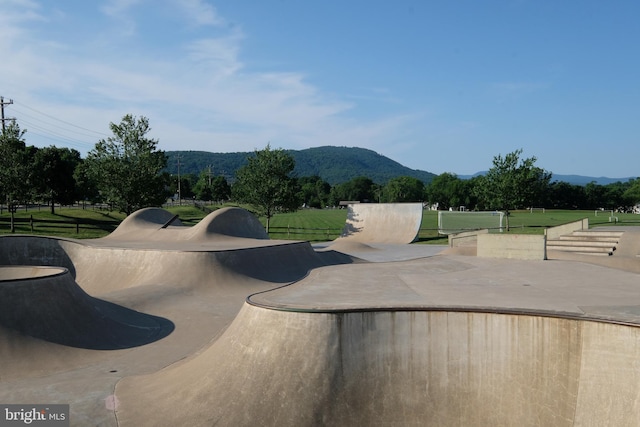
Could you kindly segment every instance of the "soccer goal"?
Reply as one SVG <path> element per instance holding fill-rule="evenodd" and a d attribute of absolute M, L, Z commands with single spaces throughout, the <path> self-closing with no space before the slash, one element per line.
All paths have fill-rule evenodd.
<path fill-rule="evenodd" d="M 504 214 L 503 212 L 495 211 L 438 211 L 438 232 L 445 235 L 482 229 L 489 229 L 502 231 Z"/>
<path fill-rule="evenodd" d="M 543 207 L 530 207 L 529 209 L 531 213 L 545 213 L 545 208 Z"/>

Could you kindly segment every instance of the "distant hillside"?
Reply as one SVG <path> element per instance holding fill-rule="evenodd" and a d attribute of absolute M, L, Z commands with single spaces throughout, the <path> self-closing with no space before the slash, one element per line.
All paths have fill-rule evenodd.
<path fill-rule="evenodd" d="M 418 179 L 427 184 L 437 175 L 424 171 L 410 169 L 394 161 L 371 150 L 360 148 L 327 146 L 300 150 L 285 150 L 294 157 L 296 165 L 294 172 L 300 177 L 317 175 L 332 185 L 343 183 L 360 176 L 365 176 L 377 183 L 384 184 L 392 178 L 402 176 L 410 176 Z M 223 175 L 229 179 L 235 175 L 235 171 L 246 163 L 246 158 L 254 153 L 247 152 L 227 153 L 217 153 L 198 151 L 166 151 L 169 161 L 167 170 L 172 174 L 178 174 L 178 158 L 180 162 L 180 174 L 199 174 L 203 171 L 211 169 L 212 175 Z"/>
<path fill-rule="evenodd" d="M 551 182 L 566 182 L 570 184 L 583 186 L 592 182 L 594 182 L 599 185 L 606 185 L 618 182 L 627 182 L 631 179 L 636 179 L 631 177 L 621 178 L 596 177 L 577 175 L 570 175 L 552 174 Z M 482 171 L 472 175 L 459 175 L 459 179 L 469 179 L 481 175 L 485 175 L 488 171 Z"/>
<path fill-rule="evenodd" d="M 575 185 L 585 185 L 591 182 L 594 182 L 599 185 L 606 185 L 611 184 L 617 182 L 628 182 L 632 177 L 623 178 L 593 177 L 588 176 L 574 175 L 565 175 L 553 174 L 551 181 L 555 181 L 566 182 Z"/>

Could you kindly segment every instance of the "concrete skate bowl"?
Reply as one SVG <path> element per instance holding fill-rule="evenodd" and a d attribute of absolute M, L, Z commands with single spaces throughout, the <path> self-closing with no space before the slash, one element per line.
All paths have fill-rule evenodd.
<path fill-rule="evenodd" d="M 117 414 L 119 425 L 141 425 L 150 420 L 160 420 L 167 425 L 268 425 L 289 426 L 310 425 L 487 426 L 491 425 L 512 426 L 636 425 L 640 416 L 640 368 L 640 329 L 634 326 L 522 313 L 407 310 L 320 312 L 281 311 L 245 304 L 235 321 L 217 341 L 197 356 L 181 364 L 151 375 L 125 378 L 115 389 L 120 404 Z"/>
<path fill-rule="evenodd" d="M 157 208 L 147 208 L 137 211 L 130 215 L 109 235 L 104 239 L 135 240 L 146 240 L 195 241 L 204 241 L 214 239 L 219 239 L 224 236 L 240 238 L 263 239 L 270 239 L 264 228 L 253 214 L 241 208 L 227 207 L 216 210 L 192 227 L 185 227 L 177 216 L 163 209 Z"/>
<path fill-rule="evenodd" d="M 163 338 L 173 331 L 173 323 L 167 319 L 138 312 L 106 301 L 91 297 L 80 288 L 66 268 L 33 266 L 0 266 L 0 326 L 28 336 L 50 342 L 78 348 L 108 350 L 128 348 L 145 345 Z M 6 340 L 0 340 L 6 344 Z"/>
<path fill-rule="evenodd" d="M 423 207 L 421 203 L 401 203 L 375 204 L 362 203 L 358 204 L 349 204 L 346 222 L 340 238 L 336 239 L 334 245 L 347 245 L 355 243 L 366 244 L 370 243 L 393 244 L 408 244 L 417 240 L 422 220 Z"/>

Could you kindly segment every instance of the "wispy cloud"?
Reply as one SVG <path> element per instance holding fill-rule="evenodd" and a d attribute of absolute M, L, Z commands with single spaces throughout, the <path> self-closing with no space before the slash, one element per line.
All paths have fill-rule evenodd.
<path fill-rule="evenodd" d="M 129 36 L 135 33 L 137 29 L 133 13 L 130 10 L 142 2 L 142 0 L 108 0 L 100 9 L 105 14 L 118 23 L 120 35 Z"/>
<path fill-rule="evenodd" d="M 142 0 L 107 0 L 100 9 L 106 14 L 113 17 L 121 17 L 124 15 L 128 14 L 131 8 L 141 3 Z"/>
<path fill-rule="evenodd" d="M 240 42 L 243 37 L 241 33 L 236 31 L 224 37 L 200 39 L 192 41 L 186 46 L 187 58 L 193 65 L 201 68 L 218 76 L 227 76 L 235 73 L 243 67 L 238 58 L 238 54 L 240 47 Z"/>
<path fill-rule="evenodd" d="M 13 0 L 13 14 L 25 17 L 0 30 L 5 37 L 0 43 L 0 52 L 13 66 L 0 68 L 0 81 L 8 82 L 13 93 L 3 93 L 72 123 L 80 122 L 86 128 L 102 130 L 128 113 L 150 117 L 153 138 L 158 138 L 162 149 L 184 149 L 220 151 L 250 151 L 271 141 L 272 145 L 296 148 L 323 145 L 367 146 L 389 154 L 389 139 L 401 142 L 402 129 L 417 117 L 392 115 L 369 120 L 350 118 L 350 113 L 358 108 L 357 100 L 328 93 L 311 83 L 304 73 L 294 70 L 273 70 L 266 72 L 249 69 L 240 59 L 246 35 L 237 26 L 229 27 L 213 7 L 201 0 L 182 1 L 168 0 L 158 5 L 181 8 L 192 24 L 214 26 L 215 32 L 182 31 L 181 38 L 170 45 L 150 48 L 137 36 L 134 43 L 124 38 L 108 39 L 113 30 L 108 24 L 94 26 L 91 34 L 73 33 L 75 27 L 68 30 L 80 44 L 39 36 L 42 32 L 31 31 L 27 20 L 41 19 L 38 3 L 32 0 Z M 100 11 L 134 32 L 143 11 L 140 0 L 114 0 L 104 3 Z M 96 49 L 94 44 L 83 41 L 90 38 L 111 41 L 107 49 Z M 58 43 L 58 50 L 45 49 L 45 43 Z"/>
<path fill-rule="evenodd" d="M 182 11 L 187 18 L 195 25 L 203 25 L 222 26 L 226 24 L 225 19 L 220 16 L 214 6 L 202 0 L 173 0 L 172 2 L 175 6 L 177 8 Z"/>

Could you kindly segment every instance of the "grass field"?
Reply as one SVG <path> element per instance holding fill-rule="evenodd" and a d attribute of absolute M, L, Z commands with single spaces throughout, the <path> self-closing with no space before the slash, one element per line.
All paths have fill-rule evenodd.
<path fill-rule="evenodd" d="M 27 222 L 17 222 L 16 233 L 78 238 L 93 238 L 102 237 L 110 233 L 125 216 L 124 214 L 91 208 L 85 209 L 75 207 L 56 209 L 56 213 L 52 216 L 47 208 L 23 210 L 16 212 L 15 217 Z M 270 234 L 272 238 L 277 239 L 320 241 L 332 240 L 339 236 L 346 219 L 347 209 L 304 209 L 296 212 L 276 215 L 271 219 Z M 542 234 L 545 228 L 587 218 L 591 226 L 606 225 L 631 225 L 640 226 L 640 215 L 614 213 L 612 218 L 610 212 L 581 211 L 570 210 L 549 210 L 545 212 L 513 211 L 510 216 L 510 233 L 527 234 Z M 447 237 L 439 235 L 437 229 L 437 211 L 424 211 L 422 224 L 419 236 L 419 243 L 447 244 Z M 166 208 L 171 212 L 179 215 L 182 222 L 186 225 L 194 225 L 208 213 L 193 206 L 177 206 Z M 5 211 L 0 214 L 0 234 L 9 234 L 9 213 Z M 32 216 L 34 220 L 33 229 L 29 220 Z M 52 222 L 47 223 L 35 222 L 39 220 Z M 265 225 L 265 218 L 259 219 Z M 82 222 L 79 228 L 75 222 Z M 212 209 L 220 207 L 215 205 Z"/>

